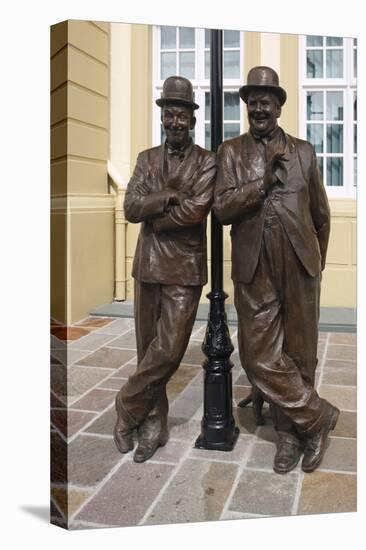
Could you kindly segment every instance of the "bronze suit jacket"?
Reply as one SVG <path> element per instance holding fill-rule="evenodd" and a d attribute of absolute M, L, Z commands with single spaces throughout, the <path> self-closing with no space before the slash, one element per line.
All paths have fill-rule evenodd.
<path fill-rule="evenodd" d="M 133 223 L 142 222 L 133 264 L 132 276 L 139 281 L 150 283 L 188 285 L 204 285 L 207 281 L 206 219 L 213 200 L 213 191 L 216 169 L 215 154 L 191 143 L 175 174 L 169 174 L 164 163 L 165 154 L 165 144 L 142 152 L 138 156 L 137 163 L 125 195 L 124 207 L 126 219 Z M 184 194 L 184 198 L 179 205 L 167 207 L 167 196 L 168 182 L 174 178 L 174 188 Z"/>
<path fill-rule="evenodd" d="M 299 259 L 309 275 L 314 276 L 324 269 L 330 229 L 330 210 L 325 190 L 320 178 L 314 149 L 310 143 L 290 136 L 284 133 L 285 142 L 286 170 L 282 181 L 275 184 L 264 202 L 257 185 L 264 176 L 264 161 L 260 155 L 254 139 L 250 132 L 221 144 L 217 154 L 217 173 L 214 210 L 219 220 L 224 224 L 232 224 L 231 234 L 232 240 L 232 280 L 246 283 L 250 282 L 257 266 L 262 239 L 264 220 L 264 205 L 266 200 L 270 200 Z"/>

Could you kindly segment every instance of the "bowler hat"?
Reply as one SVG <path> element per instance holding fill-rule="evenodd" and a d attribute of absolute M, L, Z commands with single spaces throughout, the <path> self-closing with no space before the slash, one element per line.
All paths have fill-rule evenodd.
<path fill-rule="evenodd" d="M 283 88 L 279 86 L 279 78 L 277 73 L 272 68 L 264 66 L 257 66 L 250 70 L 247 77 L 247 85 L 242 86 L 239 90 L 239 94 L 245 103 L 247 103 L 248 97 L 250 92 L 255 90 L 266 89 L 275 94 L 278 98 L 282 106 L 285 103 L 287 96 L 286 92 Z"/>
<path fill-rule="evenodd" d="M 161 97 L 156 100 L 156 104 L 161 107 L 167 103 L 176 103 L 186 105 L 191 107 L 194 109 L 198 109 L 200 106 L 193 101 L 193 90 L 191 82 L 187 79 L 183 77 L 179 76 L 172 76 L 167 78 L 164 82 Z"/>

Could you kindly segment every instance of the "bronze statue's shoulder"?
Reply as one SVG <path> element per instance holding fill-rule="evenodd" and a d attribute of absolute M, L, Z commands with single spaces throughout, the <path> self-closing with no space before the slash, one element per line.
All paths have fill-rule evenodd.
<path fill-rule="evenodd" d="M 218 151 L 232 150 L 236 150 L 241 148 L 245 139 L 246 139 L 248 134 L 246 133 L 245 133 L 225 141 L 220 145 Z"/>
<path fill-rule="evenodd" d="M 164 146 L 164 144 L 161 144 L 161 145 L 150 148 L 144 150 L 139 153 L 139 156 L 143 158 L 147 157 L 153 157 L 160 153 L 162 150 Z"/>
<path fill-rule="evenodd" d="M 196 144 L 193 144 L 193 146 L 195 150 L 198 155 L 204 158 L 210 158 L 214 160 L 216 156 L 216 154 L 215 153 Z"/>

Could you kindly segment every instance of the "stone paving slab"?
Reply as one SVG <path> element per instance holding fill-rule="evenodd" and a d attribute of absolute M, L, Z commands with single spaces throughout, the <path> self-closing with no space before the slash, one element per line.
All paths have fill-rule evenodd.
<path fill-rule="evenodd" d="M 127 461 L 118 469 L 99 491 L 76 516 L 76 520 L 86 520 L 103 524 L 119 526 L 137 525 L 141 520 L 160 492 L 173 470 L 174 466 L 149 462 L 142 464 Z"/>
<path fill-rule="evenodd" d="M 85 350 L 91 352 L 95 351 L 101 347 L 101 346 L 105 345 L 110 342 L 115 338 L 109 334 L 97 333 L 93 332 L 88 335 L 74 342 L 68 346 L 68 351 L 77 349 L 80 350 Z"/>
<path fill-rule="evenodd" d="M 67 438 L 71 437 L 79 431 L 95 417 L 95 414 L 83 411 L 78 411 L 68 410 L 62 409 L 64 410 L 51 410 L 51 423 Z"/>
<path fill-rule="evenodd" d="M 119 336 L 129 330 L 134 328 L 134 320 L 129 318 L 119 319 L 115 320 L 107 325 L 100 328 L 95 332 L 102 333 L 114 335 Z"/>
<path fill-rule="evenodd" d="M 356 440 L 347 438 L 342 438 L 330 437 L 328 447 L 319 469 L 334 470 L 356 472 L 357 460 L 357 449 Z"/>
<path fill-rule="evenodd" d="M 319 471 L 315 471 L 310 475 L 306 475 L 303 480 L 301 494 L 297 513 L 302 514 L 314 514 L 344 512 L 355 512 L 357 508 L 356 496 L 357 490 L 357 480 L 355 475 L 351 475 L 335 473 L 330 473 Z"/>
<path fill-rule="evenodd" d="M 324 368 L 323 371 L 322 382 L 323 384 L 356 386 L 357 382 L 357 374 L 356 369 L 348 366 L 335 366 L 332 368 Z"/>
<path fill-rule="evenodd" d="M 231 511 L 278 516 L 292 515 L 299 475 L 292 472 L 284 476 L 258 470 L 254 471 L 247 470 L 242 473 L 228 509 Z"/>
<path fill-rule="evenodd" d="M 357 358 L 357 351 L 356 346 L 349 345 L 343 344 L 328 344 L 327 356 L 329 359 L 346 360 L 350 360 L 355 361 Z"/>
<path fill-rule="evenodd" d="M 137 352 L 126 350 L 122 350 L 106 347 L 102 347 L 93 353 L 89 355 L 83 359 L 77 362 L 77 365 L 105 368 L 112 369 L 117 369 L 119 368 L 135 356 Z"/>
<path fill-rule="evenodd" d="M 357 391 L 357 387 L 350 387 L 344 386 L 340 387 L 322 384 L 319 390 L 320 396 L 326 399 L 336 406 L 340 409 L 352 411 L 356 411 Z"/>
<path fill-rule="evenodd" d="M 116 391 L 100 389 L 101 388 L 97 388 L 92 390 L 87 394 L 83 397 L 77 401 L 73 403 L 72 408 L 77 409 L 93 411 L 99 412 L 103 410 L 114 402 L 116 394 Z"/>
<path fill-rule="evenodd" d="M 320 333 L 318 353 L 320 361 L 317 373 L 321 395 L 341 408 L 339 421 L 329 440 L 329 446 L 320 468 L 312 474 L 303 474 L 300 463 L 291 474 L 281 476 L 272 472 L 276 435 L 267 404 L 264 409 L 266 425 L 259 427 L 255 424 L 252 406 L 239 410 L 234 404 L 248 395 L 251 387 L 240 363 L 237 347 L 231 357 L 234 401 L 233 413 L 240 435 L 232 453 L 194 449 L 195 439 L 200 435 L 203 412 L 203 355 L 201 345 L 207 323 L 195 322 L 194 334 L 182 363 L 168 385 L 170 439 L 164 447 L 159 448 L 151 460 L 143 464 L 135 464 L 132 459 L 133 452 L 123 455 L 116 449 L 112 435 L 116 417 L 113 397 L 136 368 L 136 351 L 122 348 L 135 345 L 134 319 L 90 318 L 78 323 L 74 332 L 57 325 L 61 338 L 52 335 L 53 351 L 51 383 L 52 420 L 64 437 L 55 431 L 50 432 L 53 450 L 52 479 L 52 516 L 55 523 L 64 524 L 67 506 L 72 529 L 143 524 L 157 524 L 232 519 L 253 519 L 267 516 L 352 511 L 356 508 L 356 343 L 355 335 L 346 333 Z M 236 326 L 231 326 L 232 341 L 237 346 Z M 69 389 L 69 410 L 66 415 L 66 381 Z M 65 439 L 67 423 L 72 440 L 68 446 Z M 70 483 L 68 493 L 63 483 L 68 475 Z M 83 346 L 94 349 L 79 349 Z"/>
<path fill-rule="evenodd" d="M 144 524 L 179 523 L 214 520 L 219 520 L 235 479 L 238 469 L 238 465 L 187 459 L 178 471 L 144 523 Z"/>
<path fill-rule="evenodd" d="M 123 455 L 118 451 L 112 439 L 103 438 L 81 434 L 71 442 L 68 448 L 68 481 L 73 485 L 89 487 L 99 484 L 109 473 L 116 464 L 123 459 Z"/>

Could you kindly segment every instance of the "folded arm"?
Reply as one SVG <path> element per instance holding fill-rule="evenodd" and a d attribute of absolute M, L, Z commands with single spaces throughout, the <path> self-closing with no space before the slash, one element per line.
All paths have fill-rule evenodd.
<path fill-rule="evenodd" d="M 181 198 L 178 204 L 168 207 L 164 214 L 151 220 L 155 232 L 170 230 L 175 230 L 187 226 L 191 226 L 200 224 L 208 214 L 213 200 L 213 190 L 216 168 L 214 157 L 210 156 L 203 161 L 202 165 L 199 169 L 191 188 L 191 195 L 187 195 L 181 194 Z"/>
<path fill-rule="evenodd" d="M 263 179 L 258 179 L 248 182 L 239 182 L 238 179 L 233 154 L 229 147 L 220 147 L 217 156 L 217 174 L 215 191 L 214 212 L 222 224 L 231 224 L 248 212 L 261 206 L 263 202 Z"/>
<path fill-rule="evenodd" d="M 137 223 L 148 220 L 163 214 L 169 203 L 169 193 L 166 191 L 158 191 L 150 194 L 147 183 L 149 167 L 144 161 L 142 155 L 139 154 L 134 172 L 128 184 L 124 202 L 124 206 L 125 216 L 128 221 L 133 223 Z"/>

